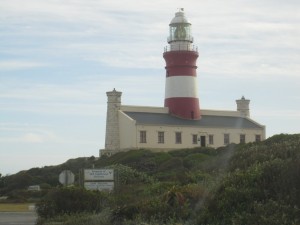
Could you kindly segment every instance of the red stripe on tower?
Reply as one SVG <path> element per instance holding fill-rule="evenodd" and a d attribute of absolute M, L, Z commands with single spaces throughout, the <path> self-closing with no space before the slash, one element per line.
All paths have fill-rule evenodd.
<path fill-rule="evenodd" d="M 197 68 L 196 63 L 198 56 L 197 49 L 192 45 L 193 41 L 193 38 L 191 34 L 191 25 L 185 17 L 183 9 L 176 13 L 169 26 L 170 28 L 170 35 L 168 39 L 169 46 L 165 48 L 163 56 L 166 62 L 166 75 L 165 98 L 164 106 L 169 108 L 170 114 L 185 119 L 190 119 L 197 120 L 201 118 L 198 94 L 197 75 L 196 70 Z"/>

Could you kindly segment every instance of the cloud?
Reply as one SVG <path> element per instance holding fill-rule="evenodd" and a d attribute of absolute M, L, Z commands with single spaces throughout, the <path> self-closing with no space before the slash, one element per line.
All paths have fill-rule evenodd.
<path fill-rule="evenodd" d="M 22 141 L 30 143 L 41 143 L 45 142 L 46 139 L 45 138 L 43 135 L 34 133 L 28 133 L 26 134 L 20 138 Z"/>
<path fill-rule="evenodd" d="M 283 116 L 283 115 L 289 119 L 291 120 L 295 119 L 293 120 L 297 121 L 295 120 L 299 121 L 300 117 L 300 109 L 292 109 L 274 110 L 267 109 L 265 110 L 255 109 L 255 114 L 258 116 L 262 116 L 277 119 Z"/>
<path fill-rule="evenodd" d="M 294 77 L 300 79 L 300 74 L 296 71 L 300 71 L 300 64 L 297 64 L 295 58 L 290 55 L 286 58 L 282 55 L 276 56 L 275 51 L 273 56 L 271 53 L 259 53 L 255 54 L 254 52 L 238 52 L 236 53 L 232 52 L 227 54 L 217 54 L 212 57 L 208 57 L 203 59 L 199 59 L 200 63 L 198 71 L 208 74 L 216 74 L 216 78 L 218 78 L 221 70 L 222 74 L 229 78 L 267 80 L 273 77 Z"/>
<path fill-rule="evenodd" d="M 155 2 L 151 1 L 141 5 L 137 0 L 116 1 L 62 1 L 46 0 L 42 1 L 34 0 L 28 0 L 26 6 L 19 0 L 6 1 L 2 6 L 8 23 L 17 25 L 11 35 L 18 33 L 20 37 L 36 37 L 45 44 L 38 49 L 34 45 L 22 54 L 28 54 L 33 49 L 38 54 L 48 54 L 55 58 L 58 51 L 67 58 L 75 56 L 88 61 L 100 62 L 105 65 L 123 68 L 160 68 L 164 66 L 161 57 L 168 33 L 168 23 L 175 14 L 170 12 L 169 1 L 161 1 L 159 5 Z M 231 62 L 241 63 L 237 70 L 243 69 L 243 58 L 247 55 L 252 56 L 252 60 L 257 58 L 256 67 L 262 55 L 270 61 L 280 50 L 280 54 L 289 64 L 281 70 L 289 69 L 288 74 L 294 74 L 298 68 L 299 62 L 290 59 L 288 51 L 298 49 L 299 42 L 297 38 L 300 34 L 297 16 L 289 12 L 294 10 L 293 7 L 286 6 L 278 1 L 274 4 L 269 2 L 263 3 L 256 1 L 249 2 L 239 1 L 229 1 L 221 5 L 217 0 L 200 2 L 192 0 L 186 10 L 189 17 L 193 23 L 196 44 L 202 49 L 221 55 L 220 61 L 224 60 L 223 64 L 229 64 L 226 60 L 231 55 L 222 55 L 223 51 L 236 51 L 236 49 L 245 50 L 242 54 L 233 54 Z M 181 1 L 175 1 L 173 5 L 182 5 Z M 216 61 L 214 65 L 222 66 L 222 62 Z M 228 71 L 226 67 L 220 67 L 220 70 Z M 205 65 L 208 70 L 213 69 L 209 65 Z M 299 52 L 293 55 L 299 58 Z M 271 3 L 272 9 L 267 10 Z M 16 52 L 23 51 L 15 48 Z M 248 66 L 253 66 L 252 61 Z M 15 68 L 22 68 L 22 65 Z"/>
<path fill-rule="evenodd" d="M 105 117 L 106 113 L 106 92 L 115 88 L 120 91 L 124 92 L 124 96 L 123 101 L 128 104 L 138 104 L 138 102 L 143 102 L 147 99 L 148 104 L 155 104 L 163 98 L 164 84 L 164 70 L 161 74 L 150 73 L 146 74 L 130 75 L 123 76 L 110 74 L 110 77 L 104 74 L 92 75 L 81 78 L 77 80 L 73 80 L 72 83 L 40 83 L 25 79 L 19 80 L 11 79 L 7 79 L 0 83 L 0 105 L 2 112 L 26 112 L 37 113 L 47 115 L 68 115 L 101 117 Z M 136 86 L 137 83 L 146 85 Z"/>
<path fill-rule="evenodd" d="M 97 91 L 95 86 L 90 86 L 88 87 L 83 84 L 58 84 L 36 83 L 32 82 L 34 81 L 29 82 L 25 80 L 21 84 L 16 80 L 12 80 L 12 81 L 0 84 L 2 91 L 0 94 L 0 99 L 13 99 L 18 100 L 16 99 L 23 100 L 47 101 L 49 102 L 58 101 L 58 102 L 74 100 L 78 101 L 83 100 L 90 102 L 91 100 L 95 100 L 97 97 L 95 92 Z"/>
<path fill-rule="evenodd" d="M 45 63 L 44 63 L 33 61 L 14 60 L 0 60 L 0 70 L 18 70 L 31 69 L 35 68 L 49 66 Z"/>
<path fill-rule="evenodd" d="M 0 139 L 0 143 L 30 143 L 35 144 L 40 143 L 55 142 L 59 142 L 59 138 L 51 131 L 48 129 L 50 128 L 44 125 L 33 124 L 29 124 L 7 123 L 6 123 L 1 123 L 0 126 L 0 132 L 1 136 Z"/>

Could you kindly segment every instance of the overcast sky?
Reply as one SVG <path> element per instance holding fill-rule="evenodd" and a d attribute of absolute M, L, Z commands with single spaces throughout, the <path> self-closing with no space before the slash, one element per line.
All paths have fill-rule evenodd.
<path fill-rule="evenodd" d="M 165 77 L 163 51 L 167 44 L 168 26 L 178 8 L 183 7 L 187 16 L 192 24 L 194 43 L 199 49 L 198 70 L 199 93 L 201 108 L 236 110 L 235 100 L 244 96 L 250 100 L 251 118 L 266 126 L 267 137 L 281 133 L 300 133 L 300 0 L 184 0 L 154 0 L 150 1 L 122 0 L 0 0 L 0 173 L 4 175 L 35 167 L 60 164 L 70 158 L 98 156 L 100 148 L 104 148 L 106 112 L 106 91 L 110 91 L 114 88 L 123 92 L 121 104 L 130 105 L 163 106 Z"/>

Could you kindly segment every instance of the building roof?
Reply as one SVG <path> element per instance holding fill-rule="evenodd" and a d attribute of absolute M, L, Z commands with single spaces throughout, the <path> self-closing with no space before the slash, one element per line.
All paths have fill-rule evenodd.
<path fill-rule="evenodd" d="M 247 129 L 261 129 L 263 126 L 251 120 L 252 119 L 242 117 L 226 116 L 206 115 L 202 115 L 202 118 L 199 120 L 189 120 L 183 119 L 173 116 L 169 114 L 158 113 L 136 112 L 128 112 L 124 111 L 125 114 L 131 118 L 136 121 L 137 124 L 144 125 L 157 125 L 188 126 L 211 127 L 215 128 L 218 127 L 232 128 Z"/>

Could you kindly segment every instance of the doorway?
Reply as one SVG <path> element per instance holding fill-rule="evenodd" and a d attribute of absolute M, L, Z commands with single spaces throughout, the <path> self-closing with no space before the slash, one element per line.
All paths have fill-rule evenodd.
<path fill-rule="evenodd" d="M 200 145 L 201 147 L 205 147 L 206 145 L 206 136 L 200 136 Z"/>

